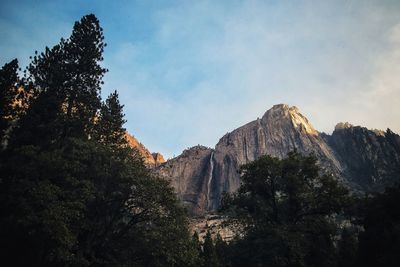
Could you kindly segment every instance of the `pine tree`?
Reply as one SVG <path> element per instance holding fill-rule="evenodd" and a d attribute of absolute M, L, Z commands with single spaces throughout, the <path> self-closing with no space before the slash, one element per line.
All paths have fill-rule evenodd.
<path fill-rule="evenodd" d="M 290 152 L 286 158 L 280 159 L 269 156 L 264 156 L 255 161 L 241 167 L 242 183 L 237 193 L 227 197 L 223 202 L 223 207 L 241 226 L 243 238 L 239 239 L 235 244 L 235 251 L 241 251 L 240 255 L 236 255 L 233 261 L 235 266 L 256 266 L 260 265 L 275 266 L 333 266 L 335 262 L 335 255 L 334 238 L 338 229 L 333 217 L 342 213 L 349 200 L 348 192 L 333 176 L 321 174 L 314 156 L 303 156 L 296 152 Z"/>
<path fill-rule="evenodd" d="M 201 243 L 197 231 L 195 231 L 192 236 L 191 242 L 194 249 L 194 255 L 193 259 L 195 260 L 195 266 L 203 266 L 204 264 L 203 259 L 201 256 L 203 252 Z"/>
<path fill-rule="evenodd" d="M 18 62 L 16 58 L 10 62 L 5 64 L 0 71 L 0 141 L 4 147 L 6 140 L 6 134 L 9 130 L 12 121 L 16 119 L 18 115 L 18 106 L 15 105 L 19 95 L 18 86 L 19 79 L 17 74 L 18 66 Z"/>
<path fill-rule="evenodd" d="M 31 63 L 27 68 L 28 73 L 26 79 L 26 83 L 33 87 L 34 99 L 26 117 L 21 123 L 26 131 L 32 132 L 29 136 L 23 136 L 21 141 L 26 144 L 59 144 L 63 142 L 69 137 L 87 138 L 93 134 L 96 115 L 101 105 L 100 98 L 100 88 L 106 69 L 101 67 L 100 63 L 103 59 L 102 55 L 105 45 L 102 29 L 96 17 L 92 14 L 83 17 L 80 21 L 75 23 L 71 36 L 68 40 L 61 39 L 59 44 L 50 49 L 46 47 L 45 51 L 39 55 L 35 55 Z"/>
<path fill-rule="evenodd" d="M 218 265 L 218 260 L 214 244 L 212 238 L 211 233 L 208 228 L 204 241 L 203 246 L 203 252 L 202 256 L 203 260 L 203 266 L 208 267 L 217 267 Z"/>
<path fill-rule="evenodd" d="M 199 235 L 198 235 L 197 231 L 195 231 L 192 236 L 192 242 L 194 246 L 199 253 L 200 255 L 202 251 L 201 243 L 199 239 Z"/>
<path fill-rule="evenodd" d="M 100 111 L 99 118 L 97 122 L 96 129 L 96 137 L 101 143 L 113 146 L 122 147 L 127 144 L 125 136 L 125 128 L 123 128 L 123 124 L 127 121 L 124 118 L 123 109 L 123 105 L 120 104 L 118 97 L 118 93 L 115 91 L 110 95 L 102 105 Z"/>
<path fill-rule="evenodd" d="M 92 13 L 83 17 L 80 21 L 75 23 L 71 36 L 67 44 L 65 54 L 66 52 L 67 63 L 65 67 L 67 75 L 66 83 L 62 87 L 66 96 L 64 100 L 66 115 L 66 122 L 71 129 L 66 128 L 64 134 L 67 135 L 69 131 L 73 131 L 80 130 L 90 134 L 93 126 L 93 121 L 100 106 L 100 96 L 99 96 L 101 84 L 103 84 L 102 79 L 107 70 L 101 67 L 99 63 L 103 60 L 103 52 L 105 46 L 103 32 L 98 20 Z"/>
<path fill-rule="evenodd" d="M 27 85 L 33 88 L 33 99 L 25 115 L 20 119 L 18 127 L 7 149 L 0 151 L 0 214 L 1 257 L 4 262 L 10 261 L 16 266 L 196 266 L 198 254 L 190 239 L 185 211 L 168 182 L 155 176 L 143 163 L 142 159 L 132 150 L 126 146 L 122 137 L 124 117 L 117 93 L 112 94 L 101 106 L 100 93 L 101 79 L 105 71 L 99 64 L 104 46 L 101 27 L 94 15 L 88 15 L 75 24 L 71 37 L 34 58 L 28 69 Z"/>
<path fill-rule="evenodd" d="M 216 237 L 215 244 L 215 249 L 219 265 L 225 267 L 225 266 L 229 266 L 229 258 L 228 247 L 227 243 L 223 240 L 220 234 L 218 233 Z"/>

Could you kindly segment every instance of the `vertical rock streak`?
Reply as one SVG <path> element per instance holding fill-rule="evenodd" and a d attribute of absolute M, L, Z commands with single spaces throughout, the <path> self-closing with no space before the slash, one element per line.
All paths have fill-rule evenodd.
<path fill-rule="evenodd" d="M 199 146 L 184 151 L 182 155 L 159 166 L 158 171 L 165 177 L 170 179 L 180 197 L 191 206 L 193 213 L 198 214 L 213 210 L 218 207 L 220 195 L 224 192 L 235 192 L 240 186 L 240 175 L 237 171 L 240 166 L 266 154 L 281 158 L 286 156 L 291 150 L 296 149 L 301 153 L 306 154 L 313 153 L 318 159 L 322 170 L 332 174 L 356 192 L 379 190 L 398 180 L 398 176 L 400 168 L 400 136 L 390 131 L 383 132 L 343 123 L 337 125 L 331 136 L 315 130 L 306 117 L 301 114 L 297 108 L 286 105 L 275 105 L 262 116 L 262 118 L 248 123 L 223 136 L 213 149 Z"/>
<path fill-rule="evenodd" d="M 214 164 L 213 160 L 214 152 L 212 152 L 210 156 L 210 170 L 207 185 L 207 192 L 206 196 L 207 204 L 207 209 L 210 209 L 210 198 L 211 184 L 213 176 L 213 172 Z"/>

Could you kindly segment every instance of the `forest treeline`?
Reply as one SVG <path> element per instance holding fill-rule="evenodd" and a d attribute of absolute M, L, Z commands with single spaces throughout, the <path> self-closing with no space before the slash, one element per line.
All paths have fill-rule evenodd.
<path fill-rule="evenodd" d="M 227 243 L 219 235 L 213 240 L 209 232 L 201 243 L 197 234 L 189 233 L 187 213 L 167 181 L 158 177 L 146 167 L 138 152 L 129 147 L 125 138 L 123 106 L 119 101 L 116 90 L 103 101 L 100 94 L 103 77 L 107 71 L 101 64 L 106 43 L 98 19 L 91 14 L 76 22 L 69 39 L 61 39 L 57 45 L 33 56 L 20 78 L 17 59 L 5 64 L 0 71 L 0 226 L 1 266 L 8 266 L 397 266 L 400 253 L 400 187 L 389 188 L 385 192 L 361 196 L 352 194 L 332 176 L 322 174 L 313 156 L 304 156 L 292 151 L 285 160 L 265 156 L 240 168 L 242 184 L 238 192 L 223 197 L 220 211 L 228 218 L 226 223 L 237 228 L 237 237 Z"/>
<path fill-rule="evenodd" d="M 5 65 L 1 71 L 1 149 L 0 224 L 2 266 L 192 266 L 198 252 L 193 248 L 187 226 L 186 214 L 167 181 L 155 177 L 145 166 L 139 154 L 128 146 L 125 137 L 123 106 L 119 102 L 117 92 L 112 93 L 105 101 L 101 101 L 100 92 L 103 77 L 107 70 L 101 66 L 103 50 L 105 46 L 103 32 L 95 15 L 87 15 L 74 25 L 71 36 L 52 48 L 46 48 L 43 53 L 36 53 L 21 80 L 17 76 L 18 65 L 16 60 Z"/>

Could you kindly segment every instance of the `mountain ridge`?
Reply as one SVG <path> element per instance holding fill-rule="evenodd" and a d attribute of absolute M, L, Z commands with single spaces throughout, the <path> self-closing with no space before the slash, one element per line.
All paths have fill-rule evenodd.
<path fill-rule="evenodd" d="M 155 152 L 151 153 L 142 143 L 137 140 L 134 136 L 127 132 L 125 132 L 125 138 L 127 142 L 130 147 L 137 150 L 142 157 L 144 162 L 147 166 L 154 167 L 158 166 L 163 163 L 165 162 L 165 160 L 162 154 L 158 152 Z"/>
<path fill-rule="evenodd" d="M 198 146 L 187 149 L 180 155 L 158 166 L 156 170 L 161 176 L 169 180 L 180 198 L 189 206 L 189 210 L 195 214 L 200 214 L 217 209 L 223 192 L 235 192 L 240 184 L 239 167 L 244 164 L 255 160 L 265 154 L 281 158 L 294 149 L 304 154 L 313 153 L 318 159 L 319 164 L 323 172 L 331 173 L 347 186 L 356 191 L 381 190 L 383 186 L 392 183 L 400 172 L 400 137 L 391 131 L 388 134 L 382 131 L 372 130 L 346 123 L 338 123 L 331 135 L 318 132 L 304 115 L 302 115 L 297 107 L 284 104 L 278 104 L 266 111 L 263 116 L 235 129 L 221 137 L 214 148 Z M 360 166 L 375 166 L 359 175 Z M 382 158 L 379 162 L 373 154 L 375 150 L 380 152 Z M 362 163 L 356 164 L 351 161 L 355 157 Z M 346 144 L 351 147 L 347 148 L 341 144 Z M 358 153 L 364 157 L 357 157 Z"/>

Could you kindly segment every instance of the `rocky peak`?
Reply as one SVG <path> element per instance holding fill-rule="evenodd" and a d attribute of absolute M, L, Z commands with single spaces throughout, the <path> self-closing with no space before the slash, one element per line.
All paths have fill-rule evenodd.
<path fill-rule="evenodd" d="M 322 171 L 332 174 L 345 184 L 354 190 L 363 192 L 372 189 L 377 189 L 396 180 L 400 171 L 400 137 L 389 130 L 385 133 L 381 131 L 371 130 L 358 126 L 353 126 L 348 123 L 338 123 L 332 135 L 322 134 L 315 130 L 306 117 L 302 115 L 297 107 L 291 107 L 285 104 L 280 104 L 272 107 L 262 117 L 246 124 L 228 133 L 222 137 L 213 149 L 201 146 L 197 146 L 186 150 L 179 156 L 168 161 L 157 169 L 162 175 L 170 180 L 178 195 L 194 214 L 200 214 L 217 209 L 223 192 L 235 192 L 240 185 L 240 176 L 237 169 L 242 165 L 255 160 L 266 154 L 280 158 L 285 157 L 287 153 L 295 149 L 300 153 L 307 154 L 313 153 L 317 158 Z"/>
<path fill-rule="evenodd" d="M 274 126 L 281 127 L 285 123 L 291 123 L 292 126 L 304 133 L 312 135 L 318 135 L 318 133 L 311 124 L 306 117 L 302 115 L 297 107 L 295 106 L 290 107 L 289 105 L 285 104 L 279 104 L 274 106 L 266 112 L 262 118 L 262 120 L 265 124 L 269 124 L 270 126 Z"/>
<path fill-rule="evenodd" d="M 198 146 L 195 146 L 185 149 L 182 153 L 180 157 L 195 157 L 211 150 L 213 150 L 212 149 L 205 146 L 200 145 L 196 145 Z"/>
<path fill-rule="evenodd" d="M 378 129 L 369 129 L 365 127 L 357 126 L 355 126 L 351 124 L 348 122 L 340 122 L 338 123 L 337 123 L 334 130 L 336 131 L 347 130 L 358 131 L 369 132 L 375 134 L 376 136 L 380 136 L 384 137 L 386 132 Z"/>
<path fill-rule="evenodd" d="M 365 127 L 358 126 L 354 126 L 348 123 L 339 123 L 335 128 L 334 132 L 327 139 L 330 147 L 334 150 L 337 157 L 344 168 L 345 174 L 353 184 L 363 191 L 369 191 L 382 190 L 386 186 L 398 181 L 400 170 L 400 137 L 389 130 L 385 133 L 384 131 L 374 129 L 370 130 Z"/>
<path fill-rule="evenodd" d="M 220 199 L 224 192 L 235 192 L 240 185 L 240 178 L 238 170 L 241 165 L 256 160 L 261 156 L 267 154 L 277 157 L 284 157 L 289 152 L 295 149 L 305 154 L 314 153 L 321 159 L 321 165 L 337 172 L 342 168 L 323 139 L 304 116 L 300 113 L 298 109 L 284 104 L 274 106 L 264 114 L 262 118 L 248 123 L 223 136 L 213 149 L 201 146 L 197 146 L 186 150 L 179 156 L 160 166 L 159 170 L 162 175 L 169 178 L 180 198 L 192 207 L 190 209 L 196 213 L 200 213 L 218 208 Z"/>
<path fill-rule="evenodd" d="M 165 162 L 165 160 L 163 156 L 163 155 L 158 152 L 153 153 L 151 154 L 154 159 L 154 160 L 156 164 L 160 164 Z"/>
<path fill-rule="evenodd" d="M 130 147 L 135 149 L 139 152 L 143 159 L 145 164 L 151 167 L 155 167 L 165 162 L 164 157 L 159 153 L 152 153 L 141 143 L 132 135 L 131 135 L 127 132 L 126 131 L 125 136 L 125 137 Z"/>
<path fill-rule="evenodd" d="M 335 130 L 339 130 L 348 129 L 354 127 L 353 125 L 348 122 L 340 122 L 336 124 L 335 129 Z"/>

